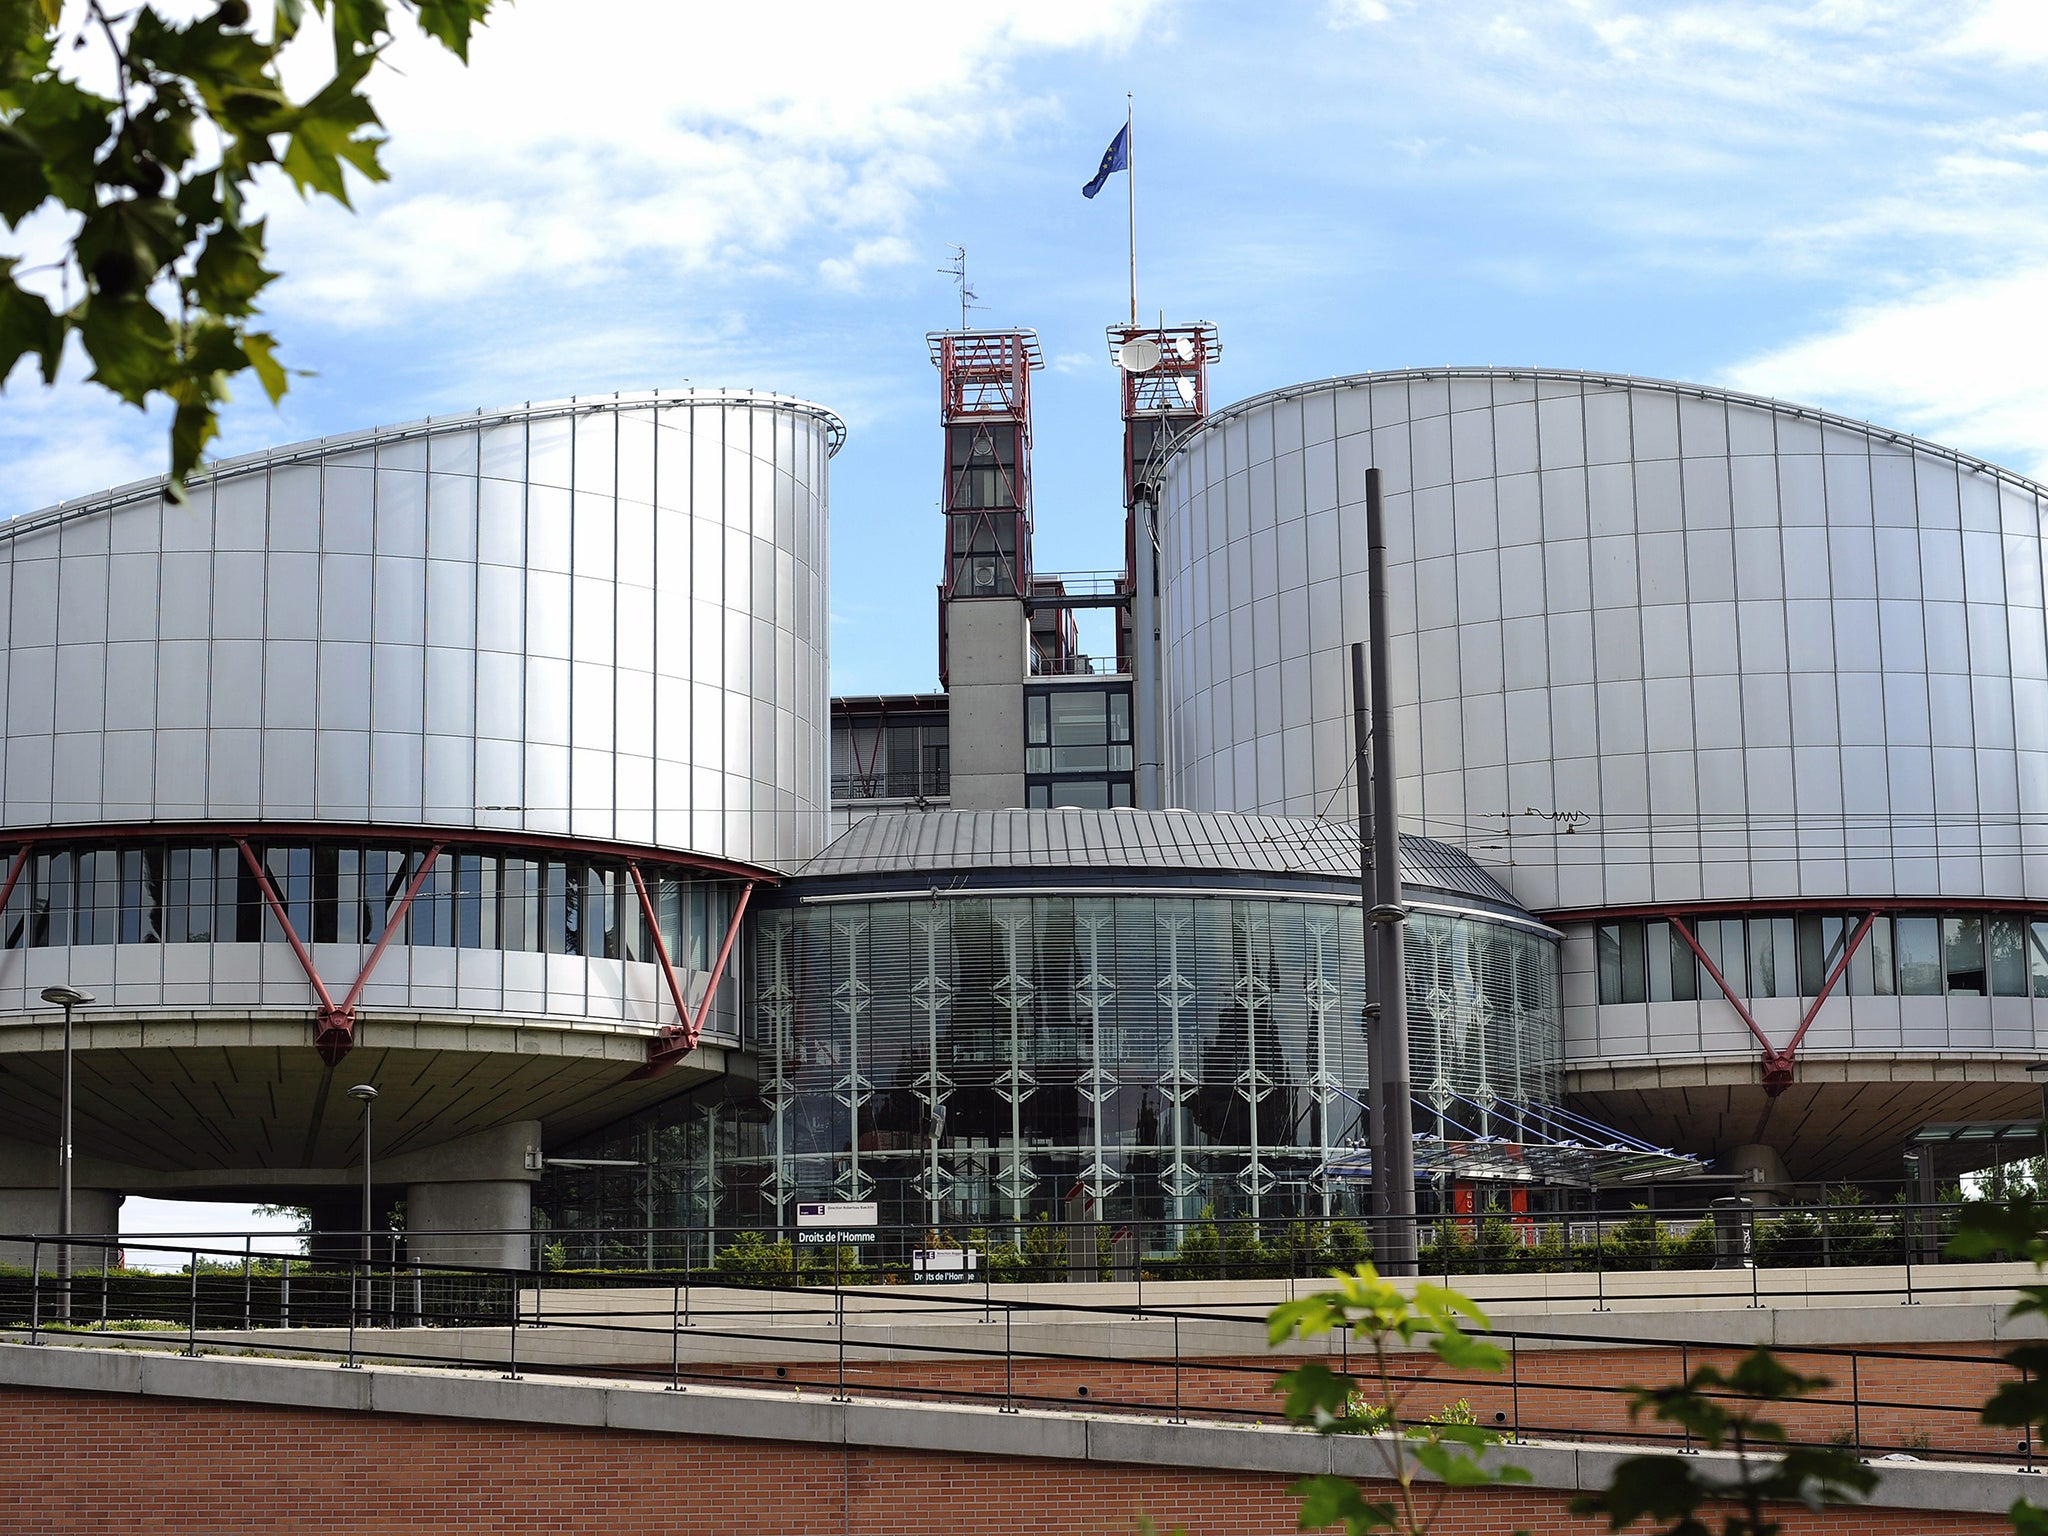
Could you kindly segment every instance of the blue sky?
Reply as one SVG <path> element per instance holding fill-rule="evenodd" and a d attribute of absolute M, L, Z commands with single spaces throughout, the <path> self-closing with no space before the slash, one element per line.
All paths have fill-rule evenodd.
<path fill-rule="evenodd" d="M 272 291 L 271 319 L 302 379 L 282 410 L 239 405 L 228 420 L 229 450 L 533 398 L 690 384 L 775 389 L 823 401 L 851 425 L 833 476 L 834 687 L 848 693 L 933 686 L 937 392 L 922 333 L 956 321 L 947 247 L 965 244 L 984 323 L 1035 326 L 1052 365 L 1038 380 L 1039 566 L 1105 568 L 1119 558 L 1116 394 L 1101 331 L 1125 306 L 1123 180 L 1091 204 L 1078 193 L 1136 93 L 1141 307 L 1220 326 L 1219 401 L 1304 379 L 1406 364 L 1541 363 L 1723 383 L 1873 417 L 2033 471 L 2048 466 L 2048 389 L 2036 362 L 2048 337 L 2048 112 L 2040 108 L 2048 9 L 2011 0 L 1505 4 L 1327 0 L 1257 7 L 1189 0 L 720 7 L 520 0 L 479 40 L 469 72 L 417 46 L 401 47 L 378 96 L 393 134 L 391 185 L 362 191 L 355 215 L 274 195 L 274 244 L 290 276 Z M 0 516 L 154 471 L 163 450 L 158 425 L 70 383 L 47 394 L 24 368 L 0 402 Z"/>

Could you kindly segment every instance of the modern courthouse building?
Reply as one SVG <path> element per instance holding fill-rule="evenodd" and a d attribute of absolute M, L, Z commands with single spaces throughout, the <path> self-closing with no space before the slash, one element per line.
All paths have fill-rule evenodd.
<path fill-rule="evenodd" d="M 0 1226 L 51 1227 L 61 1019 L 42 989 L 76 987 L 78 1228 L 110 1230 L 125 1192 L 309 1202 L 324 1227 L 353 1228 L 365 1118 L 347 1089 L 374 1083 L 377 1182 L 416 1231 L 505 1231 L 421 1240 L 428 1256 L 522 1263 L 528 1224 L 785 1228 L 799 1200 L 875 1200 L 885 1223 L 1002 1227 L 1085 1205 L 1110 1221 L 1355 1214 L 1369 1085 L 1348 645 L 1368 634 L 1364 472 L 1383 474 L 1414 1117 L 1432 1178 L 1458 1176 L 1455 1151 L 1613 1137 L 1689 1153 L 1762 1187 L 1892 1178 L 1923 1126 L 2033 1114 L 2048 1024 L 2048 667 L 2042 487 L 1972 457 L 1826 413 L 1680 384 L 1544 370 L 1444 369 L 1358 374 L 1211 408 L 1214 327 L 1113 328 L 1125 430 L 1125 568 L 1076 577 L 1033 567 L 1032 332 L 937 332 L 940 687 L 841 701 L 829 696 L 827 485 L 842 425 L 824 408 L 777 396 L 699 392 L 580 400 L 376 430 L 222 462 L 180 504 L 146 483 L 0 524 Z M 1081 650 L 1087 612 L 1114 645 Z"/>

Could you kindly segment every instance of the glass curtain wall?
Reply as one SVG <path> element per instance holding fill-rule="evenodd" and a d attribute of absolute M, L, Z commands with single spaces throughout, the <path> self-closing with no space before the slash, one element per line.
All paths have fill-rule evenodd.
<path fill-rule="evenodd" d="M 1272 1220 L 1362 1215 L 1362 1182 L 1324 1176 L 1325 1164 L 1367 1135 L 1361 922 L 1356 905 L 1326 901 L 1129 895 L 961 896 L 806 905 L 763 912 L 750 939 L 751 1032 L 759 1053 L 759 1085 L 716 1084 L 591 1139 L 577 1153 L 649 1164 L 611 1179 L 582 1176 L 541 1192 L 557 1226 L 639 1225 L 649 1197 L 660 1225 L 771 1229 L 788 1224 L 795 1201 L 873 1200 L 884 1227 L 985 1227 L 1008 1233 L 1039 1216 L 1063 1220 L 1078 1192 L 1095 1220 L 1128 1225 L 1198 1219 L 1202 1213 Z M 1548 936 L 1473 916 L 1417 913 L 1408 931 L 1413 1083 L 1419 1098 L 1444 1107 L 1447 1135 L 1473 1118 L 1463 1105 L 1555 1100 L 1560 1046 L 1556 945 Z M 1419 1106 L 1417 1130 L 1436 1129 Z"/>
<path fill-rule="evenodd" d="M 0 915 L 0 949 L 82 944 L 284 942 L 286 935 L 234 844 L 153 842 L 127 846 L 41 845 L 30 854 Z M 654 947 L 630 871 L 616 860 L 534 857 L 529 852 L 460 846 L 443 848 L 394 940 L 407 945 L 537 952 L 653 962 Z M 373 943 L 385 932 L 425 858 L 425 848 L 324 842 L 252 845 L 297 935 L 313 943 Z M 695 971 L 710 970 L 729 921 L 735 892 L 730 882 L 691 878 L 649 863 L 642 873 L 673 964 Z"/>
<path fill-rule="evenodd" d="M 1850 911 L 1715 915 L 1690 919 L 1695 939 L 1731 989 L 1745 998 L 1818 996 L 1830 987 L 1851 996 L 1919 996 L 2048 998 L 2048 915 L 2032 912 L 1875 913 Z M 1631 919 L 1596 926 L 1599 1004 L 1667 1002 L 1719 997 L 1719 989 L 1671 921 Z M 1861 928 L 1864 935 L 1844 967 L 1841 957 Z"/>

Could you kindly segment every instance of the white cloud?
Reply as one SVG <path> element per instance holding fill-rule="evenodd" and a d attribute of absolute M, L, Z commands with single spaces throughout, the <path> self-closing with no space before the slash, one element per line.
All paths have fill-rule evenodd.
<path fill-rule="evenodd" d="M 272 308 L 367 324 L 388 322 L 427 304 L 451 305 L 528 282 L 573 288 L 604 284 L 634 266 L 702 283 L 790 259 L 837 287 L 857 286 L 866 270 L 911 259 L 904 237 L 920 200 L 985 144 L 1052 110 L 1048 100 L 1006 93 L 1012 66 L 1025 52 L 1125 48 L 1165 0 L 1012 0 L 964 8 L 931 0 L 881 9 L 813 1 L 756 9 L 683 7 L 651 0 L 595 7 L 531 0 L 502 11 L 475 40 L 469 69 L 418 38 L 400 44 L 374 95 L 394 141 L 385 154 L 394 182 L 360 193 L 360 215 L 276 195 L 275 239 L 287 278 L 273 293 Z"/>
<path fill-rule="evenodd" d="M 822 280 L 835 287 L 847 291 L 857 291 L 864 275 L 871 268 L 906 264 L 915 259 L 916 252 L 910 242 L 899 236 L 891 235 L 859 241 L 846 256 L 829 258 L 819 263 L 819 273 Z"/>
<path fill-rule="evenodd" d="M 2035 265 L 1995 278 L 1933 287 L 1894 302 L 1872 304 L 1848 314 L 1831 329 L 1748 360 L 1727 372 L 1728 383 L 1754 393 L 1817 402 L 1899 426 L 2039 476 L 2048 470 L 2048 385 L 2038 361 L 2048 348 L 2048 265 Z"/>
<path fill-rule="evenodd" d="M 56 386 L 46 387 L 28 359 L 17 366 L 0 401 L 0 463 L 7 465 L 0 517 L 34 510 L 164 472 L 168 462 L 168 408 L 159 406 L 146 414 L 81 381 L 85 371 L 75 345 Z"/>

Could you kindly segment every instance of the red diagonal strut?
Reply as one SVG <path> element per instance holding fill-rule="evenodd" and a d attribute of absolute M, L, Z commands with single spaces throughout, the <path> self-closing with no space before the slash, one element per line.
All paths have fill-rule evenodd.
<path fill-rule="evenodd" d="M 321 977 L 311 954 L 296 931 L 270 877 L 246 838 L 236 837 L 236 843 L 273 916 L 282 929 L 317 997 L 315 1047 L 330 1065 L 338 1063 L 354 1046 L 355 1009 L 368 980 L 405 918 L 445 844 L 432 845 L 345 998 L 337 1005 Z"/>
<path fill-rule="evenodd" d="M 1733 990 L 1711 958 L 1698 943 L 1688 924 L 1676 912 L 1662 914 L 1691 950 L 1762 1047 L 1762 1084 L 1773 1099 L 1793 1084 L 1796 1053 L 1805 1036 L 1871 928 L 1878 913 L 1871 910 L 1857 926 L 1819 992 L 1805 1012 L 1795 1033 L 1783 1049 L 1773 1046 L 1742 999 Z"/>
<path fill-rule="evenodd" d="M 0 913 L 3 913 L 28 859 L 31 849 L 25 844 L 16 854 L 11 863 L 3 885 L 0 885 Z M 0 934 L 0 942 L 4 942 L 4 934 Z M 28 937 L 25 925 L 24 940 Z"/>
<path fill-rule="evenodd" d="M 690 1016 L 684 994 L 667 949 L 656 910 L 638 865 L 629 863 L 628 869 L 639 898 L 644 919 L 652 938 L 658 962 L 676 1010 L 678 1025 L 687 1027 Z"/>
<path fill-rule="evenodd" d="M 236 837 L 235 842 L 274 918 L 283 931 L 317 998 L 315 1045 L 330 1065 L 339 1061 L 353 1043 L 353 1019 L 342 1015 L 325 985 L 309 952 L 294 927 L 266 870 L 256 856 L 247 838 Z M 336 1039 L 340 1041 L 338 1050 L 332 1047 Z"/>
<path fill-rule="evenodd" d="M 665 1028 L 650 1044 L 649 1061 L 632 1075 L 637 1078 L 653 1077 L 665 1072 L 697 1045 L 720 984 L 756 882 L 749 881 L 743 884 L 725 935 L 713 966 L 700 1004 L 693 1017 L 683 1009 L 680 989 L 670 977 L 680 1016 L 679 1023 Z M 658 945 L 660 931 L 655 924 Z M 646 901 L 644 885 L 641 898 Z"/>
<path fill-rule="evenodd" d="M 436 863 L 446 844 L 436 843 L 430 847 L 397 907 L 391 914 L 383 931 L 341 1006 L 341 1011 L 347 1015 L 352 1029 L 354 1010 L 369 979 L 389 944 L 405 922 L 410 908 Z"/>
<path fill-rule="evenodd" d="M 1792 1084 L 1795 1055 L 1806 1034 L 1874 923 L 1877 911 L 1867 913 L 1853 933 L 1819 993 L 1808 1008 L 1792 1038 L 1780 1052 L 1766 1050 L 1764 1062 L 1764 1087 L 1774 1097 Z"/>
<path fill-rule="evenodd" d="M 1744 1000 L 1735 993 L 1716 964 L 1698 943 L 1689 925 L 1678 914 L 1668 914 L 1668 921 L 1685 942 L 1716 984 L 1725 998 L 1735 1009 L 1752 1034 L 1768 1054 L 1773 1049 L 1770 1041 L 1755 1020 Z"/>

